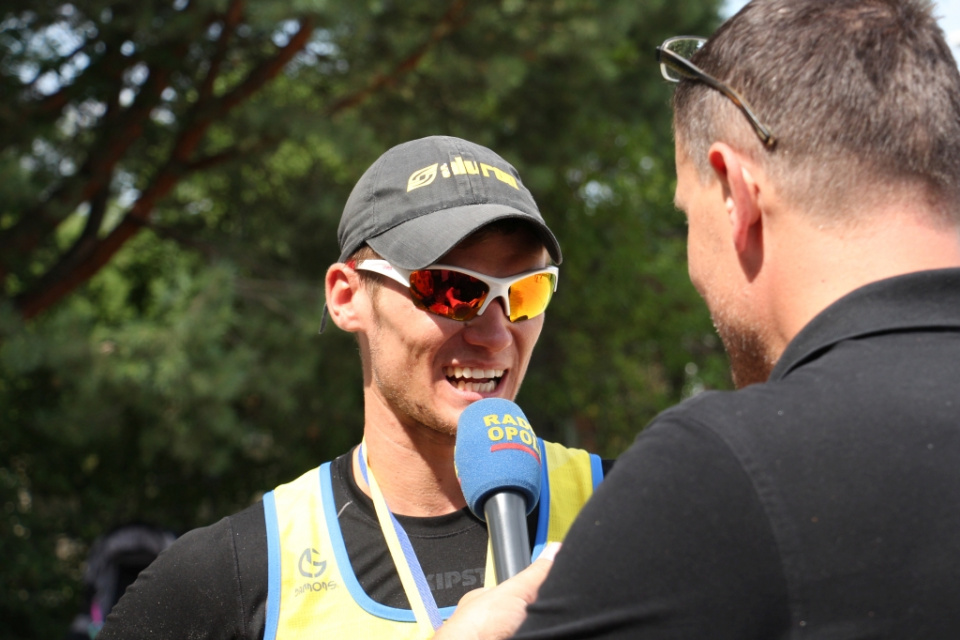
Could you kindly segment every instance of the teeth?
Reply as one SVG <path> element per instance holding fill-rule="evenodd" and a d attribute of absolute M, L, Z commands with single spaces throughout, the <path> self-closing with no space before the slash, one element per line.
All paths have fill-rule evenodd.
<path fill-rule="evenodd" d="M 483 393 L 493 392 L 499 380 L 504 374 L 504 369 L 487 369 L 449 366 L 444 368 L 445 375 L 451 379 L 451 383 L 459 390 Z"/>
<path fill-rule="evenodd" d="M 445 367 L 444 372 L 447 377 L 459 380 L 483 379 L 488 380 L 495 380 L 501 378 L 504 374 L 504 370 L 500 369 L 487 369 L 464 367 Z"/>
<path fill-rule="evenodd" d="M 468 391 L 482 393 L 486 393 L 493 392 L 496 386 L 496 381 L 491 381 L 483 383 L 477 382 L 466 382 L 461 379 L 456 384 L 457 388 L 462 391 Z"/>

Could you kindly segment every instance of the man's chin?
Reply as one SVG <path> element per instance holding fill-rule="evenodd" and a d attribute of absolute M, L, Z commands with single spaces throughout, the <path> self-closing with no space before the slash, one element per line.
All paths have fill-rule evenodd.
<path fill-rule="evenodd" d="M 736 388 L 741 389 L 753 384 L 767 382 L 775 364 L 768 356 L 767 347 L 759 332 L 754 330 L 735 327 L 725 323 L 715 323 L 716 327 L 729 358 L 732 378 Z"/>

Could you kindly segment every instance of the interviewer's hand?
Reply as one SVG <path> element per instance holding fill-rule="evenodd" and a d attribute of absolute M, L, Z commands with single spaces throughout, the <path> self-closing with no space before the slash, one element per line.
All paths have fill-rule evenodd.
<path fill-rule="evenodd" d="M 551 543 L 543 551 L 538 559 L 527 568 L 513 577 L 493 588 L 484 588 L 473 590 L 462 597 L 455 612 L 433 636 L 433 640 L 503 640 L 512 636 L 526 618 L 526 606 L 535 601 L 540 586 L 552 567 L 553 559 L 560 547 L 560 543 Z"/>

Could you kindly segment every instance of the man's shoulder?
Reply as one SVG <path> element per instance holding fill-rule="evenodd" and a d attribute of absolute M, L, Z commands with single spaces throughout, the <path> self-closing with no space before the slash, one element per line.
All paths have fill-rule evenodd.
<path fill-rule="evenodd" d="M 681 423 L 700 426 L 712 429 L 741 429 L 751 424 L 751 418 L 768 412 L 792 392 L 779 385 L 764 383 L 733 391 L 708 391 L 702 392 L 664 411 L 656 417 L 648 428 L 652 428 L 664 423 Z"/>
<path fill-rule="evenodd" d="M 187 531 L 143 571 L 111 613 L 102 634 L 104 638 L 156 637 L 161 638 L 206 637 L 227 637 L 219 634 L 231 629 L 262 629 L 267 579 L 266 539 L 262 502 L 207 526 Z M 249 637 L 244 634 L 235 637 Z"/>
<path fill-rule="evenodd" d="M 217 563 L 217 557 L 224 553 L 245 552 L 255 552 L 261 541 L 265 553 L 266 528 L 262 500 L 250 506 L 209 525 L 192 529 L 180 537 L 170 549 L 170 555 L 198 564 Z"/>
<path fill-rule="evenodd" d="M 909 332 L 899 331 L 844 340 L 790 371 L 785 377 L 735 391 L 706 391 L 660 414 L 638 437 L 639 448 L 664 447 L 680 451 L 697 451 L 706 457 L 732 456 L 752 478 L 795 479 L 799 481 L 812 472 L 844 478 L 855 461 L 857 468 L 883 468 L 893 463 L 919 470 L 930 462 L 921 456 L 904 456 L 904 452 L 936 443 L 939 449 L 960 452 L 960 445 L 953 445 L 956 421 L 952 401 L 955 396 L 955 381 L 941 373 L 955 366 L 960 350 L 951 332 Z"/>
<path fill-rule="evenodd" d="M 749 459 L 757 461 L 794 453 L 813 442 L 821 431 L 829 428 L 827 421 L 820 419 L 821 410 L 805 384 L 793 380 L 752 385 L 738 391 L 711 391 L 703 392 L 659 414 L 638 437 L 637 443 L 640 447 L 655 440 L 662 446 L 670 446 L 689 451 L 700 451 L 706 460 L 713 456 L 731 456 L 742 463 Z"/>

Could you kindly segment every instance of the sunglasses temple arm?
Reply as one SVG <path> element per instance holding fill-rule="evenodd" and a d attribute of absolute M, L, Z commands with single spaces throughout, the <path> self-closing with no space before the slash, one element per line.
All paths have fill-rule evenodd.
<path fill-rule="evenodd" d="M 700 81 L 720 92 L 733 102 L 744 114 L 765 146 L 771 148 L 775 145 L 776 140 L 770 131 L 764 126 L 748 104 L 731 88 L 720 82 L 685 59 L 669 50 L 657 47 L 657 61 L 662 65 L 666 64 L 664 59 L 677 66 L 689 77 Z M 669 77 L 662 72 L 665 78 L 673 82 L 680 81 Z"/>
<path fill-rule="evenodd" d="M 719 83 L 712 84 L 708 82 L 727 97 L 744 113 L 757 134 L 765 146 L 769 148 L 773 147 L 776 141 L 771 132 L 764 126 L 748 104 L 733 90 Z"/>
<path fill-rule="evenodd" d="M 776 141 L 772 134 L 761 122 L 752 109 L 740 96 L 737 92 L 704 72 L 698 70 L 699 74 L 698 79 L 721 93 L 733 102 L 744 114 L 765 146 L 769 148 L 773 147 Z"/>

